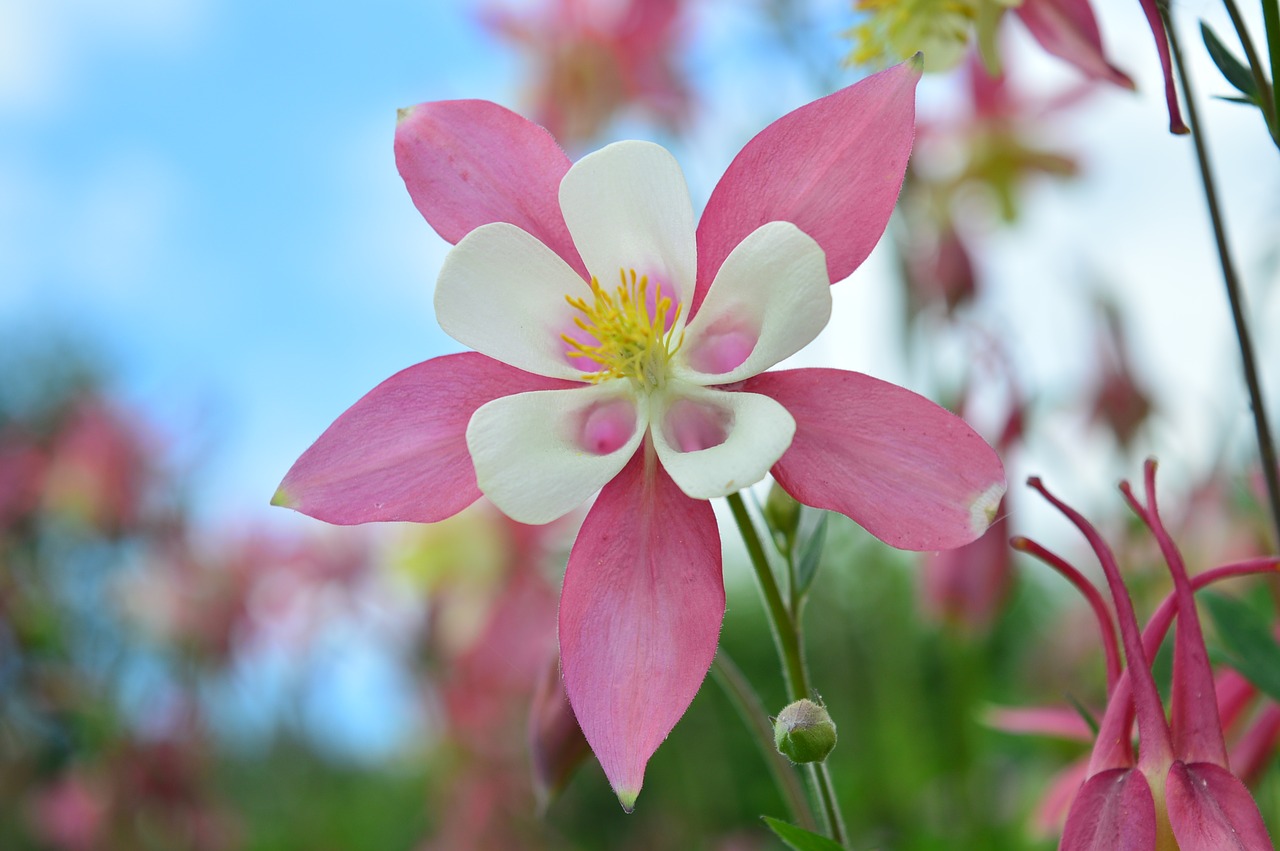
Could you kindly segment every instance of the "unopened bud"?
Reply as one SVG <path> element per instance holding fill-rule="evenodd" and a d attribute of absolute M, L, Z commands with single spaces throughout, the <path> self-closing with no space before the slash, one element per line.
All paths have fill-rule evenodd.
<path fill-rule="evenodd" d="M 829 714 L 823 706 L 807 699 L 802 699 L 785 707 L 775 721 L 775 743 L 778 751 L 795 763 L 822 762 L 834 748 L 837 740 L 836 727 Z"/>
<path fill-rule="evenodd" d="M 577 722 L 564 690 L 560 674 L 558 655 L 553 655 L 537 687 L 530 714 L 528 731 L 535 793 L 539 812 L 543 814 L 550 803 L 568 783 L 574 772 L 591 751 Z"/>
<path fill-rule="evenodd" d="M 788 545 L 795 534 L 799 523 L 801 508 L 801 504 L 775 483 L 770 488 L 763 510 L 764 515 L 769 526 L 774 532 L 782 537 L 784 543 Z"/>

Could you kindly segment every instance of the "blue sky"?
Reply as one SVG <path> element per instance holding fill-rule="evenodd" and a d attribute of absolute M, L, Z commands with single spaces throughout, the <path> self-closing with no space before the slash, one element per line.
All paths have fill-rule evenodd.
<path fill-rule="evenodd" d="M 450 3 L 409 3 L 300 5 L 202 0 L 132 0 L 123 4 L 63 2 L 8 6 L 0 22 L 10 41 L 28 44 L 29 62 L 10 69 L 0 91 L 0 264 L 0 326 L 23 336 L 56 332 L 86 342 L 118 367 L 125 395 L 155 414 L 180 446 L 190 437 L 216 450 L 198 494 L 214 499 L 244 500 L 256 489 L 264 505 L 293 455 L 347 403 L 392 371 L 436 352 L 445 344 L 431 316 L 430 285 L 443 247 L 413 209 L 394 169 L 391 147 L 396 108 L 419 101 L 490 91 L 505 68 L 466 14 Z"/>

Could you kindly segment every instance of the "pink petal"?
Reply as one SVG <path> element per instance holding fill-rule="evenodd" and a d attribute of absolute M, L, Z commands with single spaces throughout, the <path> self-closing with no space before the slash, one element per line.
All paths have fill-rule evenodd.
<path fill-rule="evenodd" d="M 1172 62 L 1168 37 L 1157 6 L 1157 0 L 1139 0 L 1155 39 L 1164 78 L 1165 95 L 1170 119 L 1170 132 L 1177 134 L 1185 134 L 1190 132 L 1181 117 L 1176 89 L 1174 84 Z"/>
<path fill-rule="evenodd" d="M 1095 775 L 1085 782 L 1078 792 L 1069 812 L 1059 851 L 1155 851 L 1157 835 L 1155 805 L 1151 790 L 1145 776 L 1136 769 L 1112 769 Z"/>
<path fill-rule="evenodd" d="M 1254 799 L 1241 781 L 1225 769 L 1210 763 L 1185 763 L 1178 761 L 1171 766 L 1166 783 L 1166 797 L 1171 827 L 1181 851 L 1263 851 L 1271 851 L 1273 846 Z"/>
<path fill-rule="evenodd" d="M 726 256 L 752 231 L 770 221 L 790 221 L 818 243 L 826 253 L 830 281 L 845 279 L 868 255 L 884 231 L 899 194 L 914 135 L 914 92 L 921 73 L 918 62 L 910 61 L 884 70 L 840 91 L 795 110 L 771 124 L 746 144 L 713 190 L 697 230 L 698 278 L 692 308 L 695 312 Z"/>
<path fill-rule="evenodd" d="M 547 130 L 496 104 L 480 100 L 426 102 L 400 111 L 394 143 L 397 167 L 418 210 L 442 237 L 452 244 L 480 225 L 504 221 L 524 229 L 559 255 L 581 275 L 585 270 L 570 237 L 558 201 L 559 184 L 571 165 L 567 156 Z"/>
<path fill-rule="evenodd" d="M 862 374 L 829 369 L 804 369 L 766 373 L 743 382 L 743 390 L 769 396 L 781 403 L 796 420 L 797 428 L 791 446 L 771 471 L 781 486 L 801 503 L 846 514 L 884 542 L 903 549 L 928 550 L 958 547 L 975 539 L 987 529 L 1005 487 L 1003 467 L 995 452 L 960 418 L 911 391 Z"/>
<path fill-rule="evenodd" d="M 435 522 L 455 514 L 480 496 L 465 439 L 465 430 L 474 410 L 493 399 L 533 390 L 578 386 L 526 373 L 473 352 L 439 357 L 407 368 L 381 383 L 347 410 L 306 450 L 286 475 L 272 501 L 321 520 L 344 525 L 376 521 Z"/>
<path fill-rule="evenodd" d="M 1269 704 L 1259 712 L 1257 718 L 1248 729 L 1232 746 L 1229 758 L 1229 764 L 1238 777 L 1244 782 L 1251 784 L 1260 779 L 1263 773 L 1270 765 L 1280 734 L 1280 706 Z"/>
<path fill-rule="evenodd" d="M 578 722 L 625 810 L 631 811 L 640 790 L 647 761 L 688 707 L 712 663 L 725 606 L 720 545 L 715 517 L 709 503 L 686 497 L 658 464 L 653 453 L 642 448 L 620 474 L 604 488 L 584 523 L 569 558 L 560 605 L 559 634 L 564 685 Z"/>
<path fill-rule="evenodd" d="M 1124 88 L 1133 89 L 1135 84 L 1128 76 L 1109 63 L 1105 57 L 1098 24 L 1088 0 L 1026 0 L 1014 10 L 1031 33 L 1046 51 L 1074 65 L 1089 78 L 1107 81 Z"/>
<path fill-rule="evenodd" d="M 1005 707 L 995 707 L 985 712 L 983 720 L 986 725 L 1007 733 L 1049 736 L 1074 741 L 1089 742 L 1093 741 L 1093 731 L 1079 712 L 1071 708 L 1048 706 L 1023 708 Z"/>

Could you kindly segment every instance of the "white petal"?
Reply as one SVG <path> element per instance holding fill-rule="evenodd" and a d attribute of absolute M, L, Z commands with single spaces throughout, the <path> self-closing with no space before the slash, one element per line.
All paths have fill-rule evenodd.
<path fill-rule="evenodd" d="M 687 305 L 694 288 L 696 272 L 695 226 L 689 192 L 680 167 L 672 155 L 659 145 L 638 141 L 616 142 L 577 161 L 561 181 L 559 200 L 571 236 L 589 272 L 605 286 L 613 285 L 622 269 L 634 269 L 639 275 L 646 275 L 677 303 Z"/>
<path fill-rule="evenodd" d="M 726 257 L 697 313 L 685 329 L 684 343 L 675 360 L 681 379 L 703 385 L 731 383 L 756 375 L 796 352 L 813 340 L 829 321 L 832 306 L 825 254 L 815 241 L 789 222 L 770 222 L 753 231 Z"/>
<path fill-rule="evenodd" d="M 590 497 L 617 474 L 631 458 L 644 435 L 648 412 L 645 400 L 633 398 L 627 382 L 610 382 L 573 389 L 529 392 L 499 398 L 480 407 L 472 416 L 465 435 L 481 491 L 504 513 L 521 523 L 542 524 L 559 518 Z"/>
<path fill-rule="evenodd" d="M 781 404 L 765 396 L 743 392 L 730 392 L 689 385 L 671 384 L 661 397 L 654 397 L 650 428 L 654 444 L 662 464 L 675 483 L 690 497 L 707 499 L 732 493 L 760 481 L 789 446 L 795 431 L 795 421 Z"/>
<path fill-rule="evenodd" d="M 524 230 L 507 223 L 491 223 L 475 229 L 450 249 L 439 274 L 435 294 L 435 308 L 441 328 L 458 342 L 512 366 L 544 376 L 580 380 L 583 370 L 572 365 L 565 355 L 568 346 L 559 335 L 576 330 L 572 324 L 575 311 L 565 301 L 566 294 L 581 297 L 591 293 L 584 280 L 554 252 Z"/>

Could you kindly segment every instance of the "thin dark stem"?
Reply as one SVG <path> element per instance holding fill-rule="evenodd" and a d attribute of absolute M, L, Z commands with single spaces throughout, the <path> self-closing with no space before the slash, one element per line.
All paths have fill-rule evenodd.
<path fill-rule="evenodd" d="M 1167 7 L 1159 3 L 1162 18 L 1168 34 L 1173 58 L 1186 102 L 1187 114 L 1223 274 L 1240 349 L 1245 380 L 1249 393 L 1276 544 L 1280 547 L 1280 470 L 1263 399 L 1253 344 L 1246 318 L 1243 293 L 1227 243 L 1225 224 L 1208 156 L 1204 127 L 1200 121 L 1189 74 L 1184 63 L 1180 44 Z"/>
<path fill-rule="evenodd" d="M 1276 120 L 1276 106 L 1271 85 L 1268 81 L 1265 71 L 1247 28 L 1234 0 L 1223 0 L 1224 4 L 1239 38 L 1259 93 L 1260 106 L 1269 131 L 1276 142 L 1280 145 L 1280 127 Z"/>
<path fill-rule="evenodd" d="M 811 694 L 801 644 L 799 627 L 783 599 L 769 563 L 757 529 L 739 493 L 734 493 L 726 497 L 747 550 L 766 608 L 788 691 L 790 701 L 809 698 Z M 828 834 L 840 845 L 845 846 L 847 835 L 830 775 L 824 764 L 809 765 L 809 773 Z"/>
<path fill-rule="evenodd" d="M 710 671 L 745 723 L 752 732 L 777 787 L 796 823 L 808 830 L 816 830 L 817 822 L 802 786 L 789 761 L 772 746 L 773 732 L 766 709 L 742 671 L 721 646 L 718 651 Z"/>

